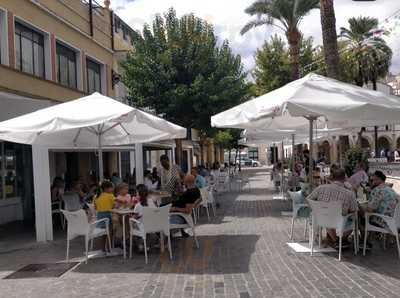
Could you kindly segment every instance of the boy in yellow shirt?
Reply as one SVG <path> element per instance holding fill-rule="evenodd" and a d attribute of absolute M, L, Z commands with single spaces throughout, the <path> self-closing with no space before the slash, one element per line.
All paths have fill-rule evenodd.
<path fill-rule="evenodd" d="M 109 228 L 110 236 L 112 239 L 112 230 L 111 226 L 112 222 L 112 214 L 111 210 L 112 210 L 114 206 L 115 198 L 113 193 L 114 189 L 113 183 L 109 181 L 104 181 L 101 185 L 101 192 L 99 196 L 95 198 L 94 202 L 95 208 L 97 212 L 97 220 L 103 219 L 105 218 L 109 219 Z M 104 236 L 103 241 L 103 249 L 105 249 L 105 245 L 107 240 L 107 236 Z M 99 228 L 105 228 L 105 223 L 103 222 L 99 224 Z"/>

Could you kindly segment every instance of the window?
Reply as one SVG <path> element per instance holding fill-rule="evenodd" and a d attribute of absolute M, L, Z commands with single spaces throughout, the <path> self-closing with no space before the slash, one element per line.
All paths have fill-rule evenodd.
<path fill-rule="evenodd" d="M 0 8 L 0 63 L 3 64 L 8 65 L 8 34 L 7 29 L 8 31 L 7 24 L 7 19 L 6 12 Z"/>
<path fill-rule="evenodd" d="M 0 142 L 0 167 L 1 171 L 0 178 L 0 199 L 3 199 L 17 196 L 19 190 L 17 186 L 18 182 L 16 171 L 17 173 L 17 164 L 16 160 L 17 156 L 17 148 L 20 147 L 16 144 L 5 142 Z"/>
<path fill-rule="evenodd" d="M 56 48 L 57 58 L 56 57 L 57 69 L 57 79 L 59 83 L 65 86 L 73 88 L 77 88 L 77 72 L 76 53 L 75 51 L 57 42 Z"/>
<path fill-rule="evenodd" d="M 20 70 L 34 75 L 43 78 L 45 77 L 44 47 L 44 39 L 43 35 L 19 23 L 15 23 L 15 36 L 16 58 L 16 68 Z"/>
<path fill-rule="evenodd" d="M 100 92 L 101 94 L 101 64 L 97 63 L 90 59 L 86 59 L 87 73 L 87 91 L 90 95 L 91 94 L 95 92 Z"/>
<path fill-rule="evenodd" d="M 249 159 L 258 160 L 259 156 L 258 158 L 258 149 L 256 148 L 252 148 L 250 149 L 249 149 L 248 153 Z"/>

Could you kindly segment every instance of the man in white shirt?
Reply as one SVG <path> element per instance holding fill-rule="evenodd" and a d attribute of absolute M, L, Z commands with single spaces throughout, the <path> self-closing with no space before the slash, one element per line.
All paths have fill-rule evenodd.
<path fill-rule="evenodd" d="M 344 169 L 338 169 L 332 172 L 332 184 L 324 184 L 317 187 L 306 199 L 329 202 L 330 201 L 340 201 L 342 204 L 342 215 L 344 216 L 350 213 L 355 212 L 358 208 L 356 197 L 354 192 L 346 188 L 344 184 L 346 177 Z M 330 239 L 327 239 L 328 245 L 337 245 L 338 239 L 336 233 L 336 229 L 327 229 L 327 233 Z M 344 245 L 346 244 L 347 237 L 351 232 L 350 233 L 343 235 Z"/>
<path fill-rule="evenodd" d="M 177 192 L 177 187 L 178 189 L 181 184 L 181 180 L 180 175 L 181 172 L 178 166 L 174 164 L 171 164 L 167 155 L 162 155 L 160 158 L 161 167 L 159 173 L 160 171 L 161 179 L 161 189 L 170 193 L 171 194 L 173 194 Z"/>

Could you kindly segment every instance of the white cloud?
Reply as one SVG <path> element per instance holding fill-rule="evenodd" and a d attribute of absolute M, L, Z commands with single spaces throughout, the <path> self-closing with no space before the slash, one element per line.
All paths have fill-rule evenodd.
<path fill-rule="evenodd" d="M 270 35 L 280 32 L 271 27 L 265 27 L 256 29 L 249 32 L 242 37 L 239 32 L 250 18 L 243 10 L 251 4 L 254 0 L 204 0 L 200 1 L 196 0 L 112 0 L 111 4 L 116 13 L 135 29 L 140 30 L 144 23 L 151 23 L 157 13 L 164 13 L 171 7 L 175 8 L 179 16 L 188 13 L 193 13 L 198 16 L 206 19 L 214 25 L 216 32 L 221 39 L 228 39 L 234 52 L 241 55 L 246 70 L 251 70 L 254 66 L 254 54 L 257 48 L 261 46 Z M 337 28 L 346 27 L 348 18 L 359 15 L 375 17 L 382 21 L 400 8 L 400 0 L 377 0 L 374 2 L 355 2 L 351 0 L 335 0 L 335 8 L 337 23 Z M 313 36 L 316 43 L 322 43 L 319 11 L 314 9 L 302 22 L 300 29 L 306 37 Z M 392 71 L 396 72 L 400 72 L 400 20 L 397 20 L 399 29 L 388 38 L 388 42 L 394 52 Z M 393 27 L 396 20 L 392 18 L 390 23 L 382 23 L 386 27 Z"/>

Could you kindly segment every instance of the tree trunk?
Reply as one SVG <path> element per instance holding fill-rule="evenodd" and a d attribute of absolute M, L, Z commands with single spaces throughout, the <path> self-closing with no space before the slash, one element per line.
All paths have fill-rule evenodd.
<path fill-rule="evenodd" d="M 355 79 L 356 85 L 360 87 L 362 87 L 364 84 L 363 74 L 362 70 L 362 66 L 360 62 L 358 62 L 358 75 Z"/>
<path fill-rule="evenodd" d="M 182 139 L 175 139 L 176 145 L 175 163 L 180 166 L 182 167 L 182 158 L 183 154 L 182 143 Z"/>
<path fill-rule="evenodd" d="M 334 0 L 320 0 L 320 12 L 322 32 L 323 42 L 324 49 L 325 61 L 327 68 L 327 76 L 332 78 L 339 79 L 339 57 L 337 40 L 336 23 L 334 7 Z"/>
<path fill-rule="evenodd" d="M 235 156 L 234 167 L 235 171 L 236 169 L 238 157 L 238 150 L 240 149 L 236 148 Z"/>
<path fill-rule="evenodd" d="M 376 92 L 377 88 L 377 79 L 373 78 L 372 80 L 371 78 L 373 86 L 373 90 L 375 90 Z"/>
<path fill-rule="evenodd" d="M 229 149 L 228 158 L 228 166 L 230 169 L 231 163 L 231 148 Z"/>
<path fill-rule="evenodd" d="M 200 165 L 204 165 L 204 145 L 202 140 L 200 140 L 200 154 L 201 152 L 200 157 Z"/>
<path fill-rule="evenodd" d="M 289 45 L 289 50 L 291 62 L 291 72 L 292 80 L 296 80 L 300 77 L 299 66 L 300 48 L 301 34 L 296 27 L 291 29 L 287 32 L 287 37 Z"/>

